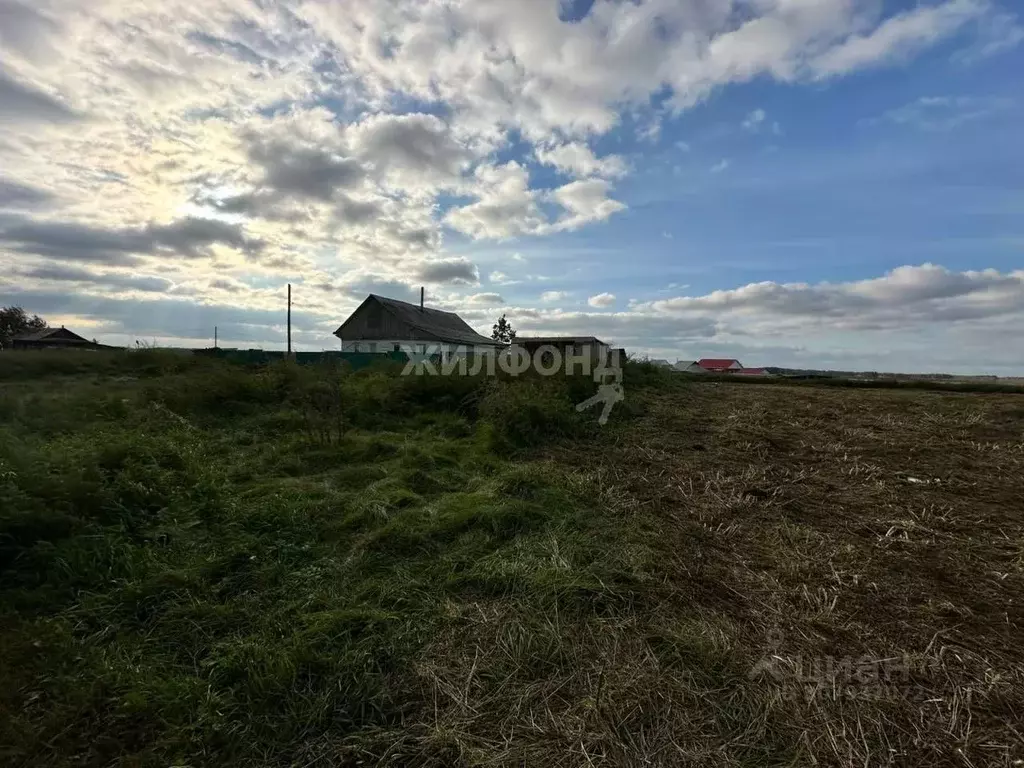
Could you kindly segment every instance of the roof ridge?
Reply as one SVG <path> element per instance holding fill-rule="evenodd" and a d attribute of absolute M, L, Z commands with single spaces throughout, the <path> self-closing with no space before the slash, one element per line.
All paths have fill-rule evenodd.
<path fill-rule="evenodd" d="M 434 312 L 457 316 L 457 313 L 432 307 L 422 306 L 414 303 L 375 294 L 368 294 L 372 297 L 385 302 L 399 304 L 415 309 L 430 312 Z"/>

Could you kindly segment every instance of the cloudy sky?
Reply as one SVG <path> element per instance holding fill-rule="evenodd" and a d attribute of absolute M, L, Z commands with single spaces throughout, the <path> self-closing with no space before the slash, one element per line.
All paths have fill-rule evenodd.
<path fill-rule="evenodd" d="M 424 284 L 430 305 L 457 311 L 483 332 L 504 312 L 521 333 L 583 333 L 657 357 L 736 356 L 749 365 L 1024 374 L 1024 93 L 1024 13 L 1016 0 L 447 0 L 0 0 L 0 304 L 17 304 L 104 342 L 207 346 L 217 325 L 222 345 L 283 347 L 285 284 L 293 283 L 297 348 L 336 348 L 332 332 L 369 291 L 414 300 Z"/>

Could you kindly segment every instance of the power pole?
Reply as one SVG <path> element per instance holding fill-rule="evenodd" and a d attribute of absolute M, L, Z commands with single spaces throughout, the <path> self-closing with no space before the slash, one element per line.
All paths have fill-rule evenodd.
<path fill-rule="evenodd" d="M 292 355 L 291 332 L 291 283 L 288 284 L 287 303 L 287 356 L 289 359 Z"/>
<path fill-rule="evenodd" d="M 218 349 L 218 330 L 217 326 L 215 326 L 214 345 L 214 349 Z"/>

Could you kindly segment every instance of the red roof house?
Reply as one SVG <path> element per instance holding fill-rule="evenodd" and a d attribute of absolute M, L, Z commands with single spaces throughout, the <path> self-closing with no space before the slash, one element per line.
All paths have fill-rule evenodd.
<path fill-rule="evenodd" d="M 705 358 L 697 361 L 697 365 L 704 370 L 710 372 L 734 372 L 742 369 L 743 367 L 739 361 L 734 359 L 709 359 Z"/>

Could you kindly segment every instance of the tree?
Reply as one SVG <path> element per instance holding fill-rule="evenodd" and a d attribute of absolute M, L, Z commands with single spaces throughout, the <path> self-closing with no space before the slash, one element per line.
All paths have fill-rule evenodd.
<path fill-rule="evenodd" d="M 37 315 L 29 316 L 22 307 L 13 306 L 0 308 L 0 345 L 4 348 L 9 347 L 13 338 L 19 335 L 41 330 L 47 327 L 47 323 Z"/>
<path fill-rule="evenodd" d="M 516 332 L 509 322 L 504 313 L 493 326 L 492 333 L 492 339 L 505 343 L 512 343 L 516 337 Z"/>

